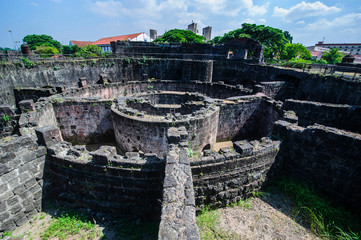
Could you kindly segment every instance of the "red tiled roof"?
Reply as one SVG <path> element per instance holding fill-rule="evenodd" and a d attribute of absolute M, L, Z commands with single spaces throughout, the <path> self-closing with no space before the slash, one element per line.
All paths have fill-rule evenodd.
<path fill-rule="evenodd" d="M 315 57 L 319 56 L 321 54 L 322 56 L 322 52 L 320 51 L 310 51 L 312 56 Z"/>
<path fill-rule="evenodd" d="M 80 41 L 73 40 L 69 41 L 74 45 L 77 45 L 79 47 L 83 47 L 87 45 L 95 45 L 94 42 L 86 41 Z"/>
<path fill-rule="evenodd" d="M 131 34 L 118 36 L 105 38 L 102 38 L 94 42 L 93 44 L 98 45 L 105 45 L 110 44 L 111 41 L 125 41 L 129 39 L 132 39 L 142 34 L 143 33 L 138 33 L 134 34 Z"/>

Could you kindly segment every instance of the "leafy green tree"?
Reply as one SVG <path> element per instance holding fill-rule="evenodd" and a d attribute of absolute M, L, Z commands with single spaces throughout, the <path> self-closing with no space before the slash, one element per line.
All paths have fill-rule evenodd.
<path fill-rule="evenodd" d="M 298 57 L 307 60 L 311 60 L 312 58 L 311 52 L 304 46 L 302 44 L 298 43 L 294 44 L 293 43 L 289 43 L 285 45 L 285 47 L 280 56 L 281 59 L 288 60 L 294 59 Z"/>
<path fill-rule="evenodd" d="M 78 52 L 82 49 L 79 46 L 75 45 L 72 46 L 64 45 L 63 44 L 62 49 L 63 54 L 68 54 L 66 55 L 70 54 L 68 55 L 75 54 L 77 52 Z"/>
<path fill-rule="evenodd" d="M 215 44 L 220 44 L 221 42 L 222 37 L 221 36 L 217 36 L 215 37 L 211 40 L 208 42 Z"/>
<path fill-rule="evenodd" d="M 37 54 L 39 54 L 43 57 L 49 57 L 53 55 L 59 54 L 59 52 L 57 48 L 49 46 L 37 46 L 35 50 L 33 51 Z"/>
<path fill-rule="evenodd" d="M 285 46 L 290 41 L 286 39 L 283 31 L 279 29 L 270 27 L 268 26 L 252 24 L 245 23 L 242 24 L 242 28 L 231 31 L 225 34 L 219 41 L 219 43 L 224 43 L 235 38 L 244 37 L 248 37 L 258 41 L 265 46 L 265 58 L 273 58 L 279 55 L 283 50 Z"/>
<path fill-rule="evenodd" d="M 333 48 L 332 50 L 326 53 L 324 53 L 321 59 L 327 60 L 326 61 L 330 64 L 332 64 L 341 63 L 343 56 L 338 50 L 337 48 Z"/>
<path fill-rule="evenodd" d="M 196 34 L 191 31 L 187 30 L 175 29 L 173 29 L 168 31 L 161 37 L 156 39 L 154 42 L 159 43 L 204 43 L 205 38 Z"/>
<path fill-rule="evenodd" d="M 101 48 L 95 45 L 87 45 L 83 47 L 82 48 L 81 46 L 79 51 L 75 52 L 75 56 L 78 57 L 93 57 L 102 56 L 102 52 L 103 53 Z"/>
<path fill-rule="evenodd" d="M 32 34 L 34 35 L 28 35 L 23 38 L 23 41 L 27 43 L 29 46 L 31 50 L 35 50 L 37 46 L 45 46 L 54 47 L 60 51 L 61 49 L 61 43 L 55 40 L 50 36 L 44 34 L 40 35 Z"/>
<path fill-rule="evenodd" d="M 283 33 L 286 39 L 291 43 L 292 43 L 293 39 L 293 38 L 289 32 L 288 31 L 284 31 Z"/>

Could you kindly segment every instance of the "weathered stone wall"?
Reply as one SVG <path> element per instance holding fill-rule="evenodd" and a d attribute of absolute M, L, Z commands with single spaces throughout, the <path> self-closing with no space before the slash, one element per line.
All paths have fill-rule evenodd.
<path fill-rule="evenodd" d="M 30 220 L 33 215 L 42 210 L 43 184 L 43 176 L 46 153 L 46 148 L 42 146 L 38 146 L 38 144 L 28 136 L 9 136 L 4 138 L 0 139 L 0 233 L 6 231 L 10 231 Z"/>
<path fill-rule="evenodd" d="M 226 206 L 227 204 L 236 202 L 243 198 L 249 197 L 253 191 L 259 190 L 265 180 L 267 173 L 275 160 L 279 146 L 279 141 L 272 141 L 268 139 L 264 139 L 260 142 L 254 141 L 250 143 L 246 141 L 234 142 L 234 148 L 225 149 L 221 149 L 220 153 L 215 153 L 210 151 L 204 156 L 191 161 L 193 180 L 197 207 L 201 207 L 205 205 L 212 205 L 216 207 Z"/>
<path fill-rule="evenodd" d="M 196 217 L 195 202 L 191 170 L 187 148 L 178 146 L 181 136 L 179 132 L 176 140 L 176 133 L 170 133 L 174 141 L 169 147 L 166 159 L 165 174 L 163 188 L 163 195 L 161 220 L 159 228 L 158 239 L 164 239 L 197 240 L 200 238 L 198 228 L 196 222 Z M 176 131 L 174 128 L 169 131 Z M 183 136 L 183 141 L 185 141 L 185 137 Z"/>
<path fill-rule="evenodd" d="M 112 82 L 118 82 L 122 83 L 130 81 L 137 81 L 145 79 L 143 74 L 148 74 L 149 78 L 177 80 L 198 80 L 207 82 L 211 81 L 209 74 L 204 74 L 210 71 L 209 61 L 193 61 L 190 63 L 182 60 L 156 59 L 119 59 L 113 58 L 111 59 L 105 59 L 85 60 L 57 62 L 37 62 L 33 68 L 28 69 L 17 65 L 7 64 L 0 65 L 0 73 L 2 84 L 0 87 L 0 104 L 6 104 L 15 105 L 15 98 L 13 89 L 18 88 L 18 98 L 22 100 L 25 97 L 37 98 L 33 91 L 21 93 L 21 87 L 55 87 L 62 88 L 77 87 L 79 77 L 86 77 L 89 85 L 97 82 L 101 73 L 105 73 Z M 48 90 L 40 91 L 37 92 L 41 95 Z"/>
<path fill-rule="evenodd" d="M 53 105 L 56 118 L 64 140 L 77 144 L 87 144 L 103 142 L 111 142 L 115 140 L 111 115 L 111 101 L 104 100 L 97 98 L 79 99 L 81 98 L 58 98 L 56 95 L 53 99 Z"/>
<path fill-rule="evenodd" d="M 150 81 L 132 82 L 128 82 L 124 84 L 118 83 L 103 85 L 94 85 L 81 89 L 69 89 L 67 93 L 61 94 L 62 96 L 77 97 L 98 97 L 108 99 L 124 96 L 130 96 L 151 91 L 167 91 L 188 92 L 192 93 L 196 92 L 209 97 L 223 99 L 236 96 L 250 95 L 250 89 L 219 83 L 208 83 L 197 81 L 189 81 L 185 82 L 165 80 L 148 80 Z"/>
<path fill-rule="evenodd" d="M 329 104 L 316 102 L 302 101 L 289 99 L 284 102 L 283 106 L 283 110 L 287 111 L 291 110 L 295 112 L 298 118 L 298 125 L 303 127 L 311 125 L 315 123 L 321 124 L 323 125 L 351 131 L 361 133 L 361 106 L 353 106 L 341 104 Z"/>
<path fill-rule="evenodd" d="M 162 157 L 166 155 L 168 142 L 166 135 L 169 127 L 174 127 L 185 126 L 189 134 L 188 143 L 189 141 L 189 147 L 195 151 L 200 151 L 206 146 L 212 147 L 215 143 L 217 134 L 219 113 L 219 108 L 212 105 L 211 100 L 205 101 L 207 103 L 204 108 L 187 115 L 180 115 L 176 117 L 170 116 L 170 119 L 166 116 L 156 116 L 148 115 L 136 109 L 132 109 L 125 106 L 126 99 L 117 99 L 119 105 L 112 106 L 112 114 L 116 141 L 118 147 L 121 152 L 132 151 L 136 151 L 140 150 L 149 153 L 156 153 Z"/>
<path fill-rule="evenodd" d="M 249 96 L 229 98 L 230 101 L 225 101 L 220 104 L 219 125 L 218 123 L 217 141 L 233 140 L 249 138 L 256 139 L 269 135 L 272 131 L 272 127 L 274 122 L 279 119 L 280 112 L 275 103 L 270 100 L 262 94 L 258 94 Z"/>
<path fill-rule="evenodd" d="M 284 121 L 278 121 L 275 125 L 273 134 L 283 140 L 277 158 L 278 171 L 296 178 L 296 179 L 306 181 L 345 205 L 360 210 L 361 194 L 361 163 L 360 159 L 361 153 L 361 138 L 359 134 L 351 133 L 320 125 L 310 126 L 305 128 L 294 125 Z"/>
<path fill-rule="evenodd" d="M 18 87 L 42 87 L 46 86 L 59 87 L 76 87 L 80 77 L 86 77 L 89 84 L 95 83 L 99 78 L 99 73 L 106 73 L 112 82 L 118 82 L 122 83 L 130 81 L 137 81 L 145 79 L 143 74 L 147 74 L 149 78 L 176 80 L 199 80 L 205 82 L 214 82 L 223 81 L 231 83 L 235 85 L 240 84 L 247 86 L 253 86 L 259 82 L 276 81 L 282 81 L 285 79 L 294 79 L 287 82 L 291 83 L 296 79 L 300 82 L 296 86 L 294 98 L 298 99 L 343 104 L 357 105 L 361 100 L 361 84 L 355 81 L 351 81 L 330 76 L 325 77 L 317 74 L 311 74 L 300 71 L 253 64 L 249 64 L 243 61 L 231 60 L 214 60 L 211 67 L 209 61 L 190 61 L 179 59 L 120 59 L 112 58 L 110 59 L 105 59 L 77 61 L 37 63 L 35 67 L 30 69 L 13 65 L 4 64 L 0 66 L 0 74 L 2 77 L 2 84 L 0 92 L 0 103 L 14 105 L 15 103 L 13 88 Z"/>
<path fill-rule="evenodd" d="M 160 219 L 160 214 L 162 190 L 162 182 L 164 178 L 164 160 L 158 158 L 150 154 L 141 157 L 138 153 L 127 153 L 123 156 L 117 155 L 114 147 L 103 147 L 94 152 L 89 152 L 83 147 L 77 146 L 72 148 L 69 143 L 61 142 L 52 146 L 49 150 L 50 157 L 48 162 L 52 185 L 52 189 L 54 198 L 67 202 L 74 203 L 76 207 L 81 207 L 90 208 L 100 212 L 107 212 L 118 217 L 125 216 L 136 218 Z"/>

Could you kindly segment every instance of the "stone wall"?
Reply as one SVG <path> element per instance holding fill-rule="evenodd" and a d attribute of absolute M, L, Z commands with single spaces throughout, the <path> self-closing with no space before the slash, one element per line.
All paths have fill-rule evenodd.
<path fill-rule="evenodd" d="M 192 161 L 191 164 L 196 202 L 197 207 L 202 207 L 206 205 L 212 205 L 216 207 L 221 207 L 231 203 L 238 202 L 241 198 L 245 198 L 251 196 L 252 192 L 258 191 L 261 187 L 266 178 L 267 173 L 275 160 L 279 147 L 279 142 L 264 138 L 261 142 L 257 141 L 248 142 L 244 141 L 234 142 L 234 148 L 223 149 L 218 153 L 209 150 L 205 152 L 205 156 L 199 158 Z"/>
<path fill-rule="evenodd" d="M 361 106 L 353 106 L 341 104 L 331 104 L 315 102 L 303 101 L 289 99 L 284 102 L 283 106 L 283 110 L 287 111 L 291 110 L 295 112 L 298 118 L 298 125 L 303 127 L 311 125 L 315 123 L 359 133 L 361 133 Z"/>
<path fill-rule="evenodd" d="M 168 139 L 173 143 L 169 147 L 166 159 L 165 174 L 163 189 L 162 212 L 159 230 L 158 239 L 178 239 L 197 240 L 200 238 L 198 228 L 196 222 L 196 214 L 192 175 L 187 148 L 178 146 L 180 140 L 185 142 L 185 136 L 182 132 L 183 138 L 181 140 L 181 134 L 175 128 L 170 130 L 171 139 Z"/>
<path fill-rule="evenodd" d="M 272 131 L 272 125 L 279 117 L 280 112 L 275 103 L 271 101 L 263 94 L 259 93 L 259 94 L 240 97 L 227 98 L 229 99 L 217 103 L 220 107 L 219 121 L 217 135 L 217 141 L 222 141 L 249 138 L 257 139 L 258 138 L 269 135 Z"/>
<path fill-rule="evenodd" d="M 361 84 L 355 81 L 327 76 L 321 76 L 317 74 L 306 73 L 291 69 L 286 69 L 254 64 L 249 64 L 243 61 L 231 60 L 216 60 L 212 62 L 211 67 L 209 61 L 191 61 L 179 59 L 121 59 L 112 58 L 108 59 L 104 59 L 55 62 L 37 62 L 34 68 L 28 69 L 16 65 L 6 64 L 0 65 L 0 74 L 2 77 L 2 84 L 0 92 L 0 104 L 6 104 L 15 105 L 15 100 L 13 88 L 20 87 L 43 87 L 47 86 L 58 87 L 76 87 L 80 77 L 86 77 L 89 84 L 97 82 L 99 78 L 99 73 L 106 73 L 111 81 L 122 83 L 130 81 L 139 81 L 144 80 L 144 73 L 150 78 L 188 81 L 189 80 L 199 80 L 205 82 L 213 82 L 224 81 L 235 85 L 239 84 L 247 86 L 253 86 L 259 82 L 276 81 L 282 81 L 286 79 L 296 79 L 299 83 L 296 87 L 294 97 L 298 99 L 341 104 L 357 105 L 361 100 Z"/>
<path fill-rule="evenodd" d="M 176 127 L 185 126 L 189 134 L 188 143 L 189 141 L 189 147 L 195 151 L 201 151 L 205 146 L 212 147 L 216 141 L 219 113 L 219 108 L 213 105 L 211 100 L 202 97 L 204 105 L 202 109 L 196 108 L 191 114 L 170 116 L 157 116 L 146 113 L 136 109 L 129 108 L 126 103 L 129 98 L 121 98 L 117 99 L 117 104 L 112 109 L 112 114 L 116 141 L 118 147 L 121 152 L 130 151 L 139 151 L 156 153 L 162 157 L 166 155 L 168 143 L 166 136 L 169 127 Z"/>
<path fill-rule="evenodd" d="M 320 125 L 316 125 L 305 128 L 294 125 L 284 121 L 277 121 L 272 135 L 279 137 L 282 141 L 279 154 L 277 156 L 277 171 L 293 177 L 299 180 L 306 181 L 345 205 L 360 211 L 361 193 L 361 164 L 360 160 L 361 152 L 361 137 L 360 135 Z"/>
<path fill-rule="evenodd" d="M 38 146 L 38 144 L 28 136 L 10 136 L 0 139 L 0 224 L 0 232 L 13 230 L 31 219 L 31 217 L 42 209 L 43 185 L 43 176 L 46 153 L 46 148 L 42 146 Z"/>
<path fill-rule="evenodd" d="M 103 142 L 115 142 L 114 134 L 110 108 L 112 103 L 111 101 L 104 100 L 97 98 L 79 99 L 81 98 L 58 98 L 56 95 L 53 99 L 53 106 L 58 125 L 61 131 L 64 140 L 77 144 L 87 144 Z"/>
<path fill-rule="evenodd" d="M 94 152 L 88 152 L 84 147 L 78 146 L 72 147 L 69 143 L 61 142 L 49 148 L 49 171 L 52 183 L 52 190 L 54 198 L 74 204 L 78 207 L 90 208 L 99 212 L 106 212 L 121 217 L 160 219 L 160 215 L 162 187 L 162 183 L 164 176 L 164 160 L 160 159 L 153 155 L 147 154 L 143 156 L 138 153 L 127 153 L 123 156 L 117 155 L 114 147 L 104 146 Z"/>

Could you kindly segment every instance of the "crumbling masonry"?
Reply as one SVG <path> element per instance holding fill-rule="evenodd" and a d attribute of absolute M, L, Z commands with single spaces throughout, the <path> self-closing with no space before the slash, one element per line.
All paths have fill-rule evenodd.
<path fill-rule="evenodd" d="M 309 182 L 335 199 L 359 211 L 361 198 L 361 153 L 360 118 L 361 85 L 359 81 L 331 76 L 323 76 L 262 65 L 262 46 L 244 40 L 233 44 L 236 59 L 226 59 L 230 46 L 167 45 L 161 46 L 150 44 L 146 51 L 144 43 L 112 43 L 114 57 L 106 59 L 38 63 L 34 68 L 26 69 L 18 65 L 2 65 L 1 107 L 0 172 L 0 232 L 7 231 L 20 226 L 41 209 L 45 199 L 52 197 L 64 202 L 114 216 L 152 219 L 160 221 L 159 239 L 200 239 L 195 220 L 196 211 L 206 205 L 221 207 L 249 196 L 274 176 L 285 174 Z M 216 143 L 228 141 L 228 146 L 215 151 Z M 247 48 L 256 53 L 252 59 L 247 59 Z"/>

